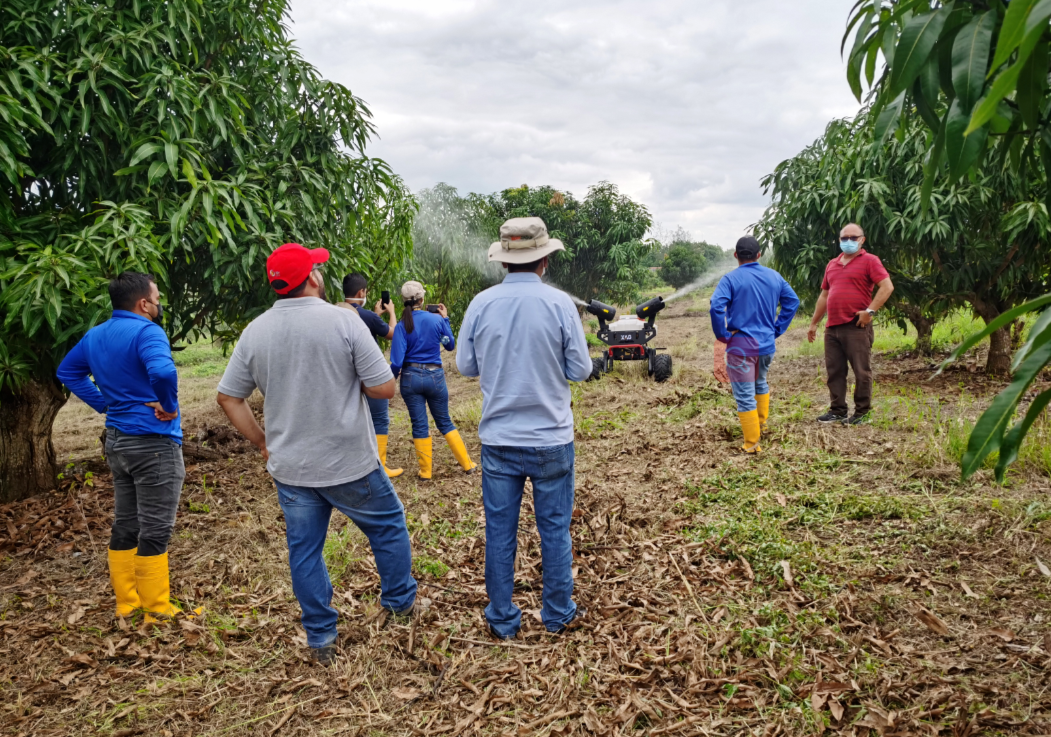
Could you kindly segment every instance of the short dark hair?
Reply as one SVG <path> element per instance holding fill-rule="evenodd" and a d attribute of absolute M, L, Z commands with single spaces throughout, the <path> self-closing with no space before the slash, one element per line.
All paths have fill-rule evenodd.
<path fill-rule="evenodd" d="M 752 236 L 744 236 L 737 241 L 735 248 L 735 253 L 739 259 L 748 261 L 756 259 L 761 252 L 762 248 L 756 239 Z"/>
<path fill-rule="evenodd" d="M 345 298 L 351 298 L 363 289 L 368 289 L 368 281 L 361 273 L 353 273 L 344 277 L 343 282 L 343 292 Z"/>
<path fill-rule="evenodd" d="M 533 262 L 521 264 L 516 264 L 508 263 L 508 273 L 529 272 L 535 272 L 539 269 L 542 259 Z"/>
<path fill-rule="evenodd" d="M 108 289 L 113 309 L 130 311 L 134 309 L 136 303 L 142 299 L 149 299 L 151 292 L 151 285 L 155 284 L 155 278 L 151 275 L 138 272 L 126 271 L 110 280 Z"/>
<path fill-rule="evenodd" d="M 306 288 L 309 281 L 309 274 L 307 279 L 306 279 L 299 285 L 284 294 L 278 293 L 276 295 L 278 299 L 296 298 L 301 297 Z M 270 283 L 273 289 L 277 290 L 287 288 L 287 282 L 280 280 L 275 280 Z"/>

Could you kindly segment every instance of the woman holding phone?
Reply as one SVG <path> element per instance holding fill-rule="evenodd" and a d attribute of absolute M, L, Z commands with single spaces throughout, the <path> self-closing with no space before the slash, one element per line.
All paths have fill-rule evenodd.
<path fill-rule="evenodd" d="M 462 439 L 449 415 L 448 394 L 441 358 L 441 348 L 451 352 L 456 346 L 445 305 L 439 304 L 428 308 L 424 306 L 425 290 L 420 282 L 410 281 L 403 285 L 401 291 L 404 307 L 402 318 L 395 329 L 391 347 L 391 367 L 395 377 L 401 376 L 401 394 L 410 415 L 415 449 L 419 467 L 419 477 L 426 480 L 432 478 L 432 444 L 427 415 L 428 407 L 436 425 L 447 441 L 456 460 L 465 471 L 471 472 L 476 466 L 471 460 Z"/>

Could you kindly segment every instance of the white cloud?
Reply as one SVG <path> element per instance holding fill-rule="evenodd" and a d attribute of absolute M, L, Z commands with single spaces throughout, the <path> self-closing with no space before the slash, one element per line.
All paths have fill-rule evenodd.
<path fill-rule="evenodd" d="M 373 110 L 380 137 L 369 151 L 389 161 L 415 191 L 443 180 L 465 192 L 490 192 L 522 184 L 548 184 L 584 196 L 587 186 L 608 179 L 649 207 L 655 219 L 670 228 L 678 223 L 699 237 L 730 247 L 767 205 L 758 179 L 820 135 L 830 118 L 853 114 L 858 108 L 847 86 L 839 48 L 850 2 L 830 0 L 582 1 L 570 5 L 549 0 L 344 0 L 292 0 L 292 32 L 305 57 L 326 77 L 345 84 Z"/>

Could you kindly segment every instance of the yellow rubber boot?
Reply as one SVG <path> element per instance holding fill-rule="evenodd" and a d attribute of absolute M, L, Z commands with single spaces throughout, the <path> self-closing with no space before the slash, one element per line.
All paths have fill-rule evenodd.
<path fill-rule="evenodd" d="M 142 608 L 146 611 L 145 622 L 158 622 L 156 616 L 171 618 L 182 610 L 170 603 L 170 593 L 168 552 L 159 555 L 135 557 L 135 575 Z"/>
<path fill-rule="evenodd" d="M 141 607 L 140 599 L 137 589 L 136 574 L 135 569 L 136 549 L 116 551 L 109 548 L 108 553 L 108 561 L 111 585 L 116 595 L 116 616 L 125 618 L 130 617 L 133 612 Z"/>
<path fill-rule="evenodd" d="M 744 436 L 744 443 L 741 449 L 747 453 L 759 453 L 761 450 L 759 444 L 761 434 L 758 413 L 757 409 L 752 411 L 738 413 Z"/>
<path fill-rule="evenodd" d="M 386 473 L 389 478 L 399 477 L 403 472 L 403 469 L 394 469 L 388 468 L 386 463 L 387 457 L 388 435 L 376 435 L 379 457 Z"/>
<path fill-rule="evenodd" d="M 471 472 L 477 467 L 471 460 L 462 438 L 456 429 L 444 436 L 455 458 L 465 472 Z"/>
<path fill-rule="evenodd" d="M 426 480 L 432 479 L 432 439 L 429 437 L 422 439 L 414 439 L 414 443 L 416 455 L 419 467 L 419 478 Z"/>
<path fill-rule="evenodd" d="M 770 393 L 760 395 L 756 395 L 757 410 L 761 433 L 768 432 L 769 405 L 770 401 Z"/>

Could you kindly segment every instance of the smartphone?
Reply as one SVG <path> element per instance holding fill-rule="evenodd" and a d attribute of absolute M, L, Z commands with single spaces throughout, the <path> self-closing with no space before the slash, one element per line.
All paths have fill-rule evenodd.
<path fill-rule="evenodd" d="M 381 305 L 384 306 L 391 302 L 390 295 L 390 290 L 383 290 L 381 293 Z"/>
<path fill-rule="evenodd" d="M 435 313 L 435 314 L 439 313 L 439 305 L 435 304 L 427 304 L 427 311 L 431 313 Z"/>

